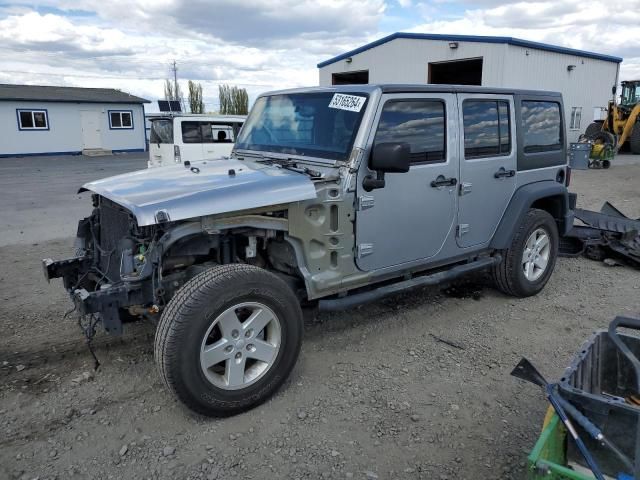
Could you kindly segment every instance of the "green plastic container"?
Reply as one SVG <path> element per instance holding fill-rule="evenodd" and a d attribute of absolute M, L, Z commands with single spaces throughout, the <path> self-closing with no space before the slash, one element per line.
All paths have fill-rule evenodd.
<path fill-rule="evenodd" d="M 593 480 L 594 477 L 583 474 L 566 467 L 566 431 L 556 414 L 552 414 L 549 421 L 546 421 L 540 436 L 528 458 L 528 480 Z"/>

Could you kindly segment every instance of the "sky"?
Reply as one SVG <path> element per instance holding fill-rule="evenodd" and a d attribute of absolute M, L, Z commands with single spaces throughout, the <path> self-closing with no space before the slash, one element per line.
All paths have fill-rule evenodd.
<path fill-rule="evenodd" d="M 156 100 L 163 97 L 164 79 L 172 77 L 171 63 L 176 60 L 179 79 L 184 92 L 188 78 L 203 84 L 206 111 L 218 109 L 217 86 L 223 83 L 247 88 L 251 99 L 267 90 L 319 84 L 317 63 L 397 31 L 429 33 L 509 36 L 624 57 L 620 79 L 640 79 L 640 0 L 560 0 L 531 2 L 491 0 L 435 0 L 427 2 L 414 0 L 54 0 L 0 1 L 0 83 L 117 88 L 153 101 L 148 110 L 157 110 Z"/>

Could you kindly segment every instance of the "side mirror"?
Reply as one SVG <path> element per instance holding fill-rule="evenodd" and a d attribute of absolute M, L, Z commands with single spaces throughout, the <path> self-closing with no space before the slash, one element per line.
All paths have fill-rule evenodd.
<path fill-rule="evenodd" d="M 374 145 L 369 166 L 371 169 L 376 171 L 376 177 L 368 176 L 363 179 L 363 187 L 367 192 L 385 186 L 385 173 L 399 173 L 408 172 L 410 168 L 410 145 L 407 143 L 399 143 L 391 142 L 389 143 L 380 143 Z"/>
<path fill-rule="evenodd" d="M 371 158 L 370 167 L 373 170 L 392 173 L 404 172 L 408 172 L 410 167 L 410 145 L 407 143 L 397 143 L 382 143 L 374 145 Z"/>

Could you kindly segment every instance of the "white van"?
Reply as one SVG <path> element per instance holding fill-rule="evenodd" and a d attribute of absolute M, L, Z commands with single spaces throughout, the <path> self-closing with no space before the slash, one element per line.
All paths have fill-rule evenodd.
<path fill-rule="evenodd" d="M 182 114 L 180 115 L 161 115 L 150 117 L 149 148 L 149 155 L 148 168 L 165 166 L 186 161 L 194 161 L 206 159 L 212 159 L 229 156 L 233 147 L 237 135 L 247 116 Z"/>

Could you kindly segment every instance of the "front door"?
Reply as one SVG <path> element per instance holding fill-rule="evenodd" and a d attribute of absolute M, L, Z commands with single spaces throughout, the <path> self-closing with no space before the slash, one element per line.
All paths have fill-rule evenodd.
<path fill-rule="evenodd" d="M 469 94 L 458 94 L 459 117 L 462 121 L 460 144 L 460 193 L 458 217 L 457 238 L 458 245 L 463 248 L 482 245 L 490 241 L 516 188 L 516 173 L 517 165 L 514 141 L 515 137 L 515 120 L 513 97 L 506 95 Z"/>
<path fill-rule="evenodd" d="M 81 110 L 81 122 L 83 145 L 83 149 L 89 149 L 102 148 L 101 135 L 100 112 L 91 110 Z"/>
<path fill-rule="evenodd" d="M 410 144 L 412 164 L 408 173 L 386 173 L 385 178 L 386 186 L 367 193 L 361 184 L 366 175 L 376 175 L 364 165 L 360 168 L 358 179 L 358 209 L 356 214 L 357 266 L 363 270 L 371 270 L 419 261 L 432 257 L 440 251 L 455 224 L 457 203 L 458 143 L 455 127 L 457 120 L 456 97 L 452 94 L 403 94 L 402 96 L 384 95 L 374 122 L 373 143 L 404 142 Z"/>

